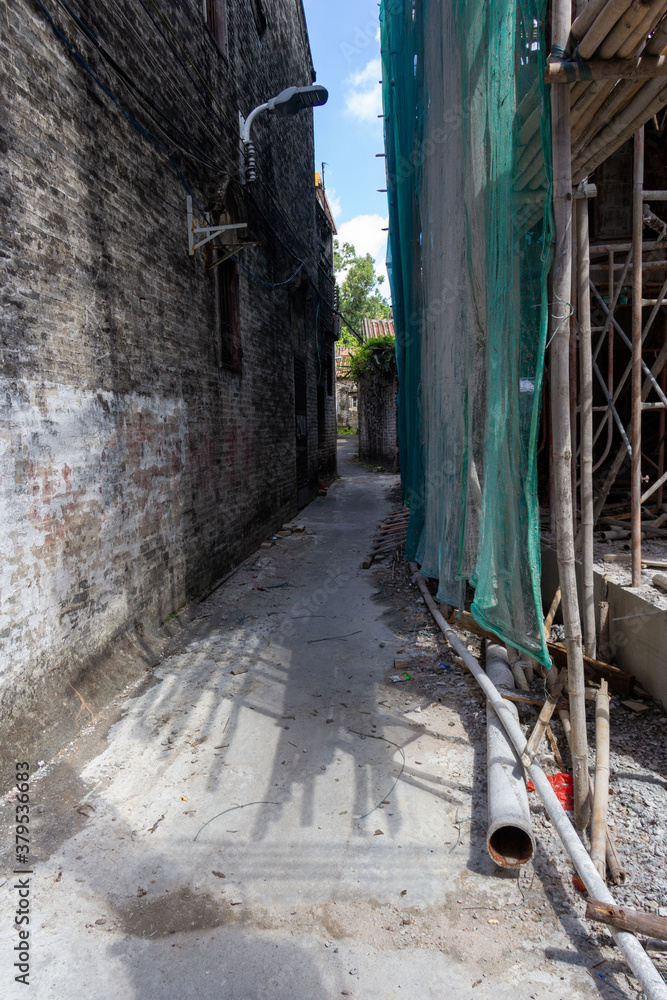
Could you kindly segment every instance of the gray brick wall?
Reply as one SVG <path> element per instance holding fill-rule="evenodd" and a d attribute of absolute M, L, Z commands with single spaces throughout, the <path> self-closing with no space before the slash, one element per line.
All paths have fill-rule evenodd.
<path fill-rule="evenodd" d="M 363 460 L 384 465 L 393 471 L 398 471 L 397 399 L 397 379 L 384 380 L 361 378 L 359 382 L 359 457 Z"/>
<path fill-rule="evenodd" d="M 304 303 L 304 329 L 296 335 L 290 311 L 290 284 L 271 289 L 239 271 L 239 326 L 243 360 L 240 373 L 221 367 L 215 272 L 207 273 L 211 252 L 188 256 L 185 190 L 165 150 L 143 138 L 56 35 L 36 0 L 14 0 L 0 39 L 0 326 L 2 331 L 0 385 L 0 713 L 36 697 L 43 677 L 64 683 L 105 653 L 116 639 L 142 618 L 158 623 L 247 555 L 272 530 L 296 511 L 293 350 L 308 357 L 309 478 L 313 488 L 335 452 L 335 398 L 325 395 L 325 432 L 318 432 L 318 382 L 322 353 L 330 348 L 331 320 L 318 256 L 311 111 L 290 119 L 260 116 L 253 130 L 259 177 L 249 194 L 239 183 L 238 117 L 288 85 L 312 83 L 312 65 L 300 0 L 264 0 L 267 28 L 259 33 L 250 0 L 228 0 L 228 57 L 223 54 L 202 20 L 201 0 L 161 0 L 168 28 L 147 1 L 71 2 L 105 47 L 190 141 L 229 173 L 221 174 L 176 147 L 58 4 L 43 2 L 90 68 L 132 116 L 168 147 L 199 205 L 216 214 L 235 203 L 248 227 L 239 238 L 262 243 L 238 257 L 256 275 L 269 283 L 285 280 L 299 265 Z"/>

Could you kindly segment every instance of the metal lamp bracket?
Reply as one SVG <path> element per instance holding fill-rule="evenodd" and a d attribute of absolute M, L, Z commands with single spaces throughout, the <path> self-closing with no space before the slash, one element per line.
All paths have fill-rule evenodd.
<path fill-rule="evenodd" d="M 187 221 L 189 252 L 190 256 L 194 255 L 195 250 L 205 245 L 217 237 L 221 236 L 227 232 L 247 228 L 247 223 L 230 224 L 219 226 L 214 226 L 196 227 L 192 209 L 192 199 L 190 195 L 187 196 Z M 199 238 L 196 238 L 204 233 L 204 238 Z"/>

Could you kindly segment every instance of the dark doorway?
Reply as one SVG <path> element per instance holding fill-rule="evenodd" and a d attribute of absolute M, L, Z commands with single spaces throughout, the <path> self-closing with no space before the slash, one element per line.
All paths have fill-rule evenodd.
<path fill-rule="evenodd" d="M 306 361 L 303 357 L 295 354 L 294 363 L 295 406 L 297 503 L 298 508 L 304 507 L 310 500 L 309 480 L 308 447 L 307 391 Z"/>

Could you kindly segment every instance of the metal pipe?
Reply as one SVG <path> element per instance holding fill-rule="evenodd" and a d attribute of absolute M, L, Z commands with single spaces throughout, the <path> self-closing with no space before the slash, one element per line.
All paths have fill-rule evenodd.
<path fill-rule="evenodd" d="M 632 587 L 638 587 L 641 583 L 641 397 L 642 327 L 643 273 L 641 268 L 643 221 L 644 141 L 644 127 L 635 132 L 634 141 L 633 205 L 632 355 L 631 399 L 632 403 L 631 507 L 631 548 L 632 558 L 631 567 Z"/>
<path fill-rule="evenodd" d="M 642 358 L 640 349 L 639 362 L 642 370 L 651 383 L 661 401 L 667 405 L 667 398 L 661 388 L 646 362 Z M 649 332 L 650 326 L 662 303 L 667 286 L 665 281 L 661 294 L 654 304 L 654 310 L 640 337 L 640 345 Z M 612 317 L 611 321 L 628 348 L 632 351 L 633 347 L 632 340 L 627 335 L 616 319 Z M 614 399 L 617 398 L 627 378 L 627 374 L 632 372 L 632 361 L 628 367 L 614 394 Z M 593 282 L 591 281 L 591 287 L 603 310 L 609 311 L 607 306 Z M 639 307 L 641 313 L 642 300 L 640 299 Z"/>
<path fill-rule="evenodd" d="M 498 866 L 518 868 L 526 864 L 534 857 L 535 846 L 526 787 L 522 766 L 500 720 L 487 699 L 487 756 L 488 818 L 486 843 L 489 854 Z M 514 683 L 506 649 L 491 643 L 487 646 L 486 661 L 486 674 L 495 686 L 512 688 Z M 509 702 L 509 710 L 518 723 L 518 712 L 515 705 Z"/>
<path fill-rule="evenodd" d="M 595 520 L 599 517 L 610 491 L 621 468 L 626 455 L 625 444 L 622 444 L 617 453 L 615 458 L 610 467 L 595 503 Z M 660 376 L 667 359 L 667 340 L 652 366 L 651 371 L 654 376 Z M 642 401 L 645 401 L 653 385 L 647 377 L 642 388 Z"/>
<path fill-rule="evenodd" d="M 598 365 L 594 361 L 593 369 L 597 377 L 603 393 L 607 399 L 607 403 L 615 421 L 629 455 L 633 454 L 631 444 L 614 403 L 608 391 Z"/>
<path fill-rule="evenodd" d="M 565 848 L 572 860 L 590 896 L 605 903 L 614 903 L 613 897 L 600 877 L 541 767 L 537 762 L 527 763 L 527 771 Z M 526 746 L 526 740 L 520 726 L 509 709 L 509 703 L 501 695 L 462 641 L 454 632 L 437 608 L 417 565 L 412 562 L 413 579 L 417 584 L 428 607 L 452 649 L 459 655 L 491 703 L 518 755 L 522 756 Z M 667 1000 L 667 986 L 635 936 L 628 932 L 611 927 L 611 932 L 649 1000 Z"/>

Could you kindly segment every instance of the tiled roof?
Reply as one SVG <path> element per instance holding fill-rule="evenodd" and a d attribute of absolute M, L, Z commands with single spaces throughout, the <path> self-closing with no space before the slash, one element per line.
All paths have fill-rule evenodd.
<path fill-rule="evenodd" d="M 395 333 L 393 319 L 364 319 L 362 322 L 362 336 L 364 341 L 380 337 L 387 336 L 395 337 Z"/>

